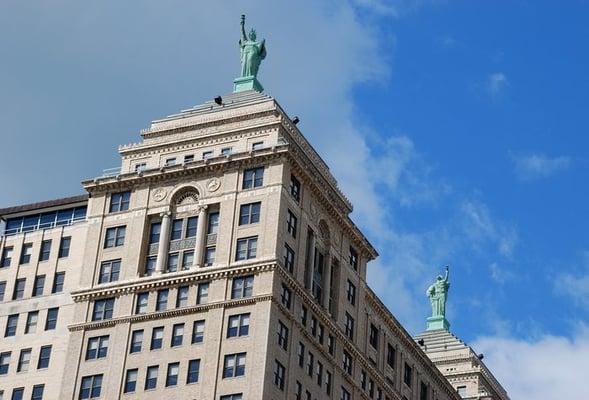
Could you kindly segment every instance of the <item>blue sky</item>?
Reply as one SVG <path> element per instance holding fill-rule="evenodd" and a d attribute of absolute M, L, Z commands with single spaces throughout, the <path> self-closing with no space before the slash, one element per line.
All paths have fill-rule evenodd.
<path fill-rule="evenodd" d="M 422 331 L 429 308 L 424 292 L 430 280 L 448 263 L 452 268 L 449 316 L 453 332 L 488 355 L 485 359 L 515 398 L 582 398 L 574 390 L 589 356 L 589 237 L 585 228 L 589 215 L 588 131 L 589 69 L 589 4 L 584 1 L 551 2 L 541 1 L 301 1 L 296 3 L 264 1 L 202 5 L 178 1 L 104 2 L 90 5 L 63 0 L 25 4 L 8 0 L 0 4 L 0 141 L 2 152 L 0 207 L 80 193 L 80 181 L 118 164 L 117 145 L 139 140 L 138 132 L 152 120 L 228 92 L 239 69 L 237 45 L 239 16 L 244 11 L 260 36 L 267 38 L 268 56 L 261 68 L 260 81 L 290 114 L 301 116 L 300 128 L 329 163 L 339 182 L 356 206 L 353 217 L 382 254 L 370 267 L 369 282 L 412 333 Z M 531 367 L 561 361 L 548 389 L 545 375 Z"/>

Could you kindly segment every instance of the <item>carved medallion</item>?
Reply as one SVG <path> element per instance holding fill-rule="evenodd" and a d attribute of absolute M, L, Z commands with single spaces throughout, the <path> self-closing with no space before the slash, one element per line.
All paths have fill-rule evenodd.
<path fill-rule="evenodd" d="M 316 220 L 318 215 L 318 211 L 316 205 L 313 203 L 311 203 L 310 208 L 310 213 L 314 220 Z"/>
<path fill-rule="evenodd" d="M 211 178 L 207 183 L 207 188 L 209 192 L 214 192 L 218 190 L 221 185 L 221 183 L 219 179 L 217 178 Z"/>
<path fill-rule="evenodd" d="M 163 188 L 159 188 L 155 190 L 153 194 L 153 198 L 156 202 L 160 202 L 166 198 L 167 194 L 166 190 L 162 189 Z"/>

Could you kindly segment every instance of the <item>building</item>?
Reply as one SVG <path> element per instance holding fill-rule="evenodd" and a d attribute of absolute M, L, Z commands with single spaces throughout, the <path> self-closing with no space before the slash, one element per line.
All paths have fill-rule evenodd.
<path fill-rule="evenodd" d="M 82 183 L 87 195 L 3 209 L 0 250 L 0 399 L 222 399 L 314 399 L 447 400 L 461 397 L 366 284 L 367 263 L 378 254 L 349 217 L 352 207 L 326 165 L 273 97 L 248 90 L 227 95 L 154 122 L 141 133 L 141 142 L 120 146 L 121 166 Z"/>

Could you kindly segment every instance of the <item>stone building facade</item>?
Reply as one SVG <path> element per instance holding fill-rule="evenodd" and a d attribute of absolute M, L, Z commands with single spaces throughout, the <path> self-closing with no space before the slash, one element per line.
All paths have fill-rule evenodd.
<path fill-rule="evenodd" d="M 213 400 L 298 399 L 458 400 L 460 396 L 366 284 L 366 264 L 378 254 L 349 217 L 353 207 L 338 187 L 328 167 L 273 98 L 254 91 L 234 93 L 157 121 L 141 132 L 142 141 L 120 147 L 121 167 L 82 183 L 87 195 L 0 210 L 2 225 L 0 244 L 0 399 L 209 399 Z"/>

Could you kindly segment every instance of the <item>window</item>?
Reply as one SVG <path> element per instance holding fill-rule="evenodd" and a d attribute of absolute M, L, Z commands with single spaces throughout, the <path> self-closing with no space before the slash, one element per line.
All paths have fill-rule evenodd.
<path fill-rule="evenodd" d="M 239 393 L 238 394 L 224 395 L 220 397 L 220 400 L 242 400 L 242 395 L 243 394 Z"/>
<path fill-rule="evenodd" d="M 428 387 L 426 383 L 422 382 L 421 381 L 420 388 L 420 400 L 428 400 Z"/>
<path fill-rule="evenodd" d="M 249 297 L 251 297 L 253 293 L 253 285 L 254 279 L 253 275 L 248 275 L 250 276 L 238 277 L 234 278 L 232 283 L 232 287 L 231 298 L 234 299 Z"/>
<path fill-rule="evenodd" d="M 350 354 L 345 350 L 343 350 L 343 368 L 348 374 L 352 375 L 352 358 Z"/>
<path fill-rule="evenodd" d="M 0 375 L 5 375 L 8 373 L 9 369 L 9 365 L 11 356 L 11 352 L 3 352 L 1 353 L 0 354 Z"/>
<path fill-rule="evenodd" d="M 176 304 L 176 308 L 184 307 L 188 305 L 188 301 L 189 287 L 187 286 L 180 286 L 182 287 L 178 287 L 177 292 Z"/>
<path fill-rule="evenodd" d="M 95 300 L 94 305 L 92 319 L 93 321 L 97 321 L 102 320 L 111 319 L 113 315 L 114 303 L 114 298 L 109 298 L 107 299 Z"/>
<path fill-rule="evenodd" d="M 388 366 L 394 369 L 395 367 L 396 355 L 396 351 L 394 347 L 389 343 L 387 345 L 387 362 Z"/>
<path fill-rule="evenodd" d="M 144 331 L 143 329 L 139 330 L 136 330 L 132 332 L 130 347 L 130 353 L 134 353 L 141 352 L 142 348 L 142 343 L 143 339 Z"/>
<path fill-rule="evenodd" d="M 209 284 L 207 281 L 206 283 L 202 283 L 198 285 L 197 294 L 197 304 L 205 304 L 208 300 Z"/>
<path fill-rule="evenodd" d="M 298 202 L 300 201 L 300 187 L 301 189 L 300 183 L 297 178 L 293 175 L 291 175 L 289 189 L 289 191 L 292 197 Z"/>
<path fill-rule="evenodd" d="M 311 377 L 313 376 L 314 362 L 314 355 L 309 350 L 308 354 L 307 373 L 307 375 Z"/>
<path fill-rule="evenodd" d="M 250 314 L 246 313 L 245 314 L 233 315 L 228 318 L 227 338 L 236 337 L 247 336 L 249 333 Z"/>
<path fill-rule="evenodd" d="M 324 326 L 321 324 L 319 324 L 318 337 L 319 343 L 322 345 L 324 341 Z"/>
<path fill-rule="evenodd" d="M 352 340 L 353 340 L 354 332 L 354 320 L 352 316 L 348 313 L 346 311 L 345 320 L 345 333 L 348 338 Z"/>
<path fill-rule="evenodd" d="M 11 400 L 23 400 L 24 398 L 24 388 L 14 388 L 12 392 Z"/>
<path fill-rule="evenodd" d="M 170 158 L 167 158 L 165 161 L 165 166 L 172 166 L 176 164 L 176 158 L 174 157 Z"/>
<path fill-rule="evenodd" d="M 150 350 L 161 349 L 162 347 L 164 331 L 164 327 L 154 327 L 152 331 L 151 343 Z"/>
<path fill-rule="evenodd" d="M 124 393 L 130 393 L 135 392 L 138 374 L 138 369 L 128 369 L 126 373 L 125 378 Z"/>
<path fill-rule="evenodd" d="M 465 386 L 458 386 L 457 389 L 458 395 L 462 396 L 460 397 L 465 397 L 467 392 L 467 387 Z"/>
<path fill-rule="evenodd" d="M 185 237 L 188 238 L 192 237 L 196 237 L 197 229 L 198 217 L 189 217 L 187 220 L 185 232 Z"/>
<path fill-rule="evenodd" d="M 341 400 L 351 400 L 351 396 L 349 392 L 342 386 L 341 389 Z"/>
<path fill-rule="evenodd" d="M 257 248 L 257 236 L 246 238 L 237 240 L 236 257 L 236 261 L 251 259 L 256 258 Z"/>
<path fill-rule="evenodd" d="M 326 371 L 326 376 L 325 385 L 326 393 L 331 396 L 332 377 L 332 373 L 330 371 Z"/>
<path fill-rule="evenodd" d="M 59 308 L 51 308 L 47 310 L 47 317 L 45 325 L 45 331 L 55 329 L 57 324 Z"/>
<path fill-rule="evenodd" d="M 187 270 L 193 265 L 194 261 L 194 251 L 184 251 L 182 257 L 182 270 Z"/>
<path fill-rule="evenodd" d="M 240 206 L 240 210 L 239 225 L 243 225 L 257 223 L 259 222 L 260 216 L 261 202 L 256 202 L 254 203 L 244 204 Z"/>
<path fill-rule="evenodd" d="M 262 149 L 264 144 L 263 141 L 259 141 L 261 142 L 256 142 L 252 143 L 252 149 L 253 151 Z"/>
<path fill-rule="evenodd" d="M 43 384 L 38 384 L 40 385 L 34 385 L 33 388 L 31 396 L 31 400 L 43 400 L 44 386 Z"/>
<path fill-rule="evenodd" d="M 4 300 L 6 288 L 6 281 L 0 281 L 0 302 Z"/>
<path fill-rule="evenodd" d="M 287 350 L 288 344 L 288 339 L 289 331 L 287 327 L 280 321 L 278 321 L 279 325 L 278 330 L 278 344 L 282 349 Z"/>
<path fill-rule="evenodd" d="M 37 369 L 41 369 L 48 368 L 49 366 L 52 348 L 52 346 L 51 345 L 41 346 L 39 353 L 39 356 L 37 364 Z"/>
<path fill-rule="evenodd" d="M 354 306 L 355 306 L 356 290 L 356 288 L 350 280 L 348 280 L 347 283 L 347 299 L 350 304 Z"/>
<path fill-rule="evenodd" d="M 375 325 L 371 323 L 370 326 L 369 338 L 369 342 L 370 344 L 373 348 L 378 350 L 378 346 L 379 332 L 378 328 Z"/>
<path fill-rule="evenodd" d="M 209 235 L 218 233 L 219 219 L 219 212 L 212 212 L 208 214 L 207 233 Z"/>
<path fill-rule="evenodd" d="M 88 339 L 88 343 L 86 351 L 86 360 L 96 359 L 103 358 L 107 356 L 109 340 L 109 335 L 104 335 L 97 337 L 92 337 Z"/>
<path fill-rule="evenodd" d="M 295 383 L 295 400 L 302 400 L 302 384 L 297 380 Z"/>
<path fill-rule="evenodd" d="M 285 372 L 285 367 L 277 360 L 275 360 L 274 380 L 274 384 L 282 391 L 284 390 Z"/>
<path fill-rule="evenodd" d="M 107 228 L 105 237 L 104 248 L 109 248 L 116 247 L 124 245 L 124 242 L 126 230 L 126 226 L 120 226 L 116 227 Z"/>
<path fill-rule="evenodd" d="M 34 297 L 42 295 L 43 293 L 45 281 L 45 275 L 39 275 L 35 277 L 35 278 L 32 296 Z"/>
<path fill-rule="evenodd" d="M 147 312 L 149 296 L 149 292 L 145 292 L 141 293 L 137 293 L 137 297 L 135 309 L 135 314 L 142 314 Z"/>
<path fill-rule="evenodd" d="M 176 386 L 178 382 L 179 367 L 179 363 L 177 362 L 173 362 L 175 363 L 169 363 L 167 369 L 166 382 L 165 386 L 168 387 L 172 386 Z"/>
<path fill-rule="evenodd" d="M 170 236 L 170 240 L 178 240 L 182 238 L 183 224 L 183 220 L 181 219 L 174 219 L 172 223 Z"/>
<path fill-rule="evenodd" d="M 214 264 L 216 255 L 216 248 L 215 246 L 211 246 L 206 248 L 205 253 L 205 263 L 204 261 L 205 266 L 211 266 Z"/>
<path fill-rule="evenodd" d="M 179 257 L 179 254 L 177 253 L 169 253 L 166 268 L 166 273 L 175 272 L 178 270 Z"/>
<path fill-rule="evenodd" d="M 101 390 L 103 375 L 99 374 L 100 375 L 87 376 L 82 378 L 79 399 L 86 399 L 99 398 L 101 394 Z"/>
<path fill-rule="evenodd" d="M 115 193 L 111 194 L 110 205 L 109 212 L 111 213 L 116 212 L 125 211 L 129 209 L 130 198 L 131 192 L 126 190 L 125 192 Z"/>
<path fill-rule="evenodd" d="M 293 238 L 296 238 L 297 224 L 297 217 L 289 210 L 288 209 L 287 220 L 287 229 L 288 233 L 292 235 Z"/>
<path fill-rule="evenodd" d="M 150 256 L 152 257 L 147 257 L 146 261 L 145 272 L 145 276 L 150 276 L 155 272 L 155 268 L 157 261 L 157 256 Z"/>
<path fill-rule="evenodd" d="M 412 383 L 412 375 L 413 375 L 412 371 L 412 367 L 407 363 L 405 363 L 404 374 L 403 380 L 406 385 L 410 387 L 411 387 Z"/>
<path fill-rule="evenodd" d="M 194 154 L 188 154 L 190 155 L 185 155 L 184 158 L 184 163 L 188 163 L 194 161 Z"/>
<path fill-rule="evenodd" d="M 223 378 L 228 378 L 241 376 L 245 375 L 246 353 L 239 353 L 226 355 L 225 354 L 224 361 Z"/>
<path fill-rule="evenodd" d="M 32 243 L 26 243 L 22 245 L 22 250 L 20 258 L 20 264 L 27 264 L 30 262 L 32 253 L 32 247 L 33 247 Z"/>
<path fill-rule="evenodd" d="M 302 342 L 299 342 L 297 350 L 298 364 L 301 368 L 304 366 L 305 346 Z"/>
<path fill-rule="evenodd" d="M 184 323 L 180 323 L 178 324 L 174 324 L 173 327 L 172 332 L 171 347 L 174 347 L 182 345 L 183 341 L 184 331 Z"/>
<path fill-rule="evenodd" d="M 259 168 L 245 169 L 243 177 L 242 189 L 249 189 L 262 186 L 263 182 L 264 167 L 257 167 Z"/>
<path fill-rule="evenodd" d="M 202 154 L 202 159 L 205 160 L 213 157 L 214 154 L 213 151 L 204 151 Z"/>
<path fill-rule="evenodd" d="M 25 329 L 25 334 L 34 333 L 35 333 L 38 321 L 38 311 L 32 311 L 27 314 L 27 319 Z"/>
<path fill-rule="evenodd" d="M 145 382 L 144 389 L 146 390 L 155 389 L 157 386 L 158 366 L 149 366 L 147 369 Z"/>
<path fill-rule="evenodd" d="M 286 287 L 285 284 L 282 284 L 281 295 L 281 301 L 282 305 L 288 309 L 290 309 L 291 305 L 291 290 Z"/>
<path fill-rule="evenodd" d="M 0 268 L 2 268 L 9 267 L 11 263 L 13 251 L 13 247 L 6 247 L 3 249 L 2 256 L 0 262 Z"/>
<path fill-rule="evenodd" d="M 153 222 L 150 227 L 149 242 L 149 244 L 154 244 L 159 243 L 161 231 L 161 222 Z"/>
<path fill-rule="evenodd" d="M 26 283 L 26 278 L 20 278 L 22 279 L 17 279 L 15 285 L 12 298 L 13 300 L 22 299 L 24 296 L 25 287 Z"/>
<path fill-rule="evenodd" d="M 317 323 L 318 323 L 316 318 L 313 314 L 311 317 L 311 333 L 313 337 L 316 337 L 317 331 Z"/>
<path fill-rule="evenodd" d="M 193 323 L 192 342 L 192 344 L 201 343 L 204 341 L 204 335 L 205 321 L 203 320 L 198 320 Z"/>
<path fill-rule="evenodd" d="M 226 147 L 228 148 L 222 148 L 221 151 L 221 155 L 226 156 L 227 156 L 231 155 L 232 151 L 232 148 L 230 147 Z"/>
<path fill-rule="evenodd" d="M 301 324 L 306 327 L 307 325 L 307 314 L 308 316 L 307 308 L 304 306 L 302 306 L 301 311 Z"/>
<path fill-rule="evenodd" d="M 60 258 L 65 258 L 69 256 L 71 241 L 71 237 L 62 237 L 60 243 L 58 254 L 59 259 Z"/>
<path fill-rule="evenodd" d="M 119 278 L 121 261 L 119 258 L 118 260 L 114 260 L 106 261 L 101 263 L 99 278 L 98 283 L 100 284 L 118 281 Z"/>
<path fill-rule="evenodd" d="M 54 277 L 54 279 L 52 287 L 52 293 L 60 293 L 63 291 L 65 278 L 65 272 L 57 272 Z"/>
<path fill-rule="evenodd" d="M 200 359 L 196 359 L 194 360 L 189 360 L 188 367 L 186 383 L 189 384 L 198 382 L 199 378 L 200 363 Z"/>
<path fill-rule="evenodd" d="M 50 255 L 51 245 L 52 241 L 50 240 L 43 240 L 41 243 L 40 251 L 39 256 L 39 261 L 45 261 L 49 259 Z"/>
<path fill-rule="evenodd" d="M 156 311 L 163 311 L 167 310 L 168 297 L 169 293 L 169 289 L 160 289 L 162 290 L 158 290 L 157 294 L 156 305 Z"/>
<path fill-rule="evenodd" d="M 284 250 L 284 265 L 287 270 L 291 273 L 293 272 L 294 268 L 294 259 L 295 255 L 294 250 L 291 249 L 289 245 L 285 243 Z"/>
<path fill-rule="evenodd" d="M 13 315 L 9 315 L 7 321 L 5 331 L 5 337 L 8 337 L 15 336 L 17 330 L 18 320 L 18 314 L 11 314 Z"/>
<path fill-rule="evenodd" d="M 31 349 L 24 349 L 20 351 L 20 354 L 17 367 L 17 372 L 26 372 L 28 371 L 31 357 Z"/>
<path fill-rule="evenodd" d="M 135 164 L 135 168 L 134 168 L 136 173 L 141 173 L 146 170 L 147 164 L 145 163 L 137 163 L 139 164 Z"/>
<path fill-rule="evenodd" d="M 323 367 L 322 363 L 318 361 L 317 363 L 316 374 L 316 380 L 317 384 L 321 387 L 323 380 Z"/>
<path fill-rule="evenodd" d="M 361 386 L 362 390 L 366 390 L 367 379 L 367 375 L 365 370 L 361 370 Z"/>
<path fill-rule="evenodd" d="M 333 356 L 334 354 L 335 356 L 335 338 L 330 334 L 329 333 L 327 342 L 328 350 L 329 354 Z"/>
<path fill-rule="evenodd" d="M 352 247 L 350 245 L 349 252 L 350 250 L 349 263 L 350 265 L 356 272 L 358 268 L 358 254 L 356 250 Z"/>

